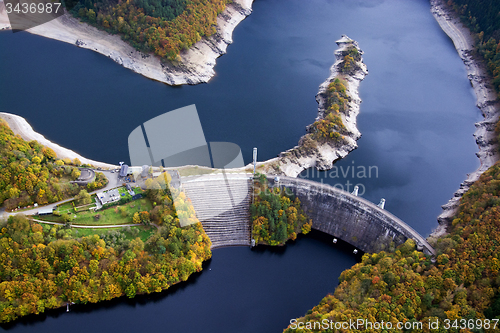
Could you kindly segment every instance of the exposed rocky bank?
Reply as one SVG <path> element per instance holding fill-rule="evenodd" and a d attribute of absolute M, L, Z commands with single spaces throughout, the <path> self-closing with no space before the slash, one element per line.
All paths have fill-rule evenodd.
<path fill-rule="evenodd" d="M 357 140 L 362 136 L 356 126 L 356 119 L 359 112 L 361 101 L 358 92 L 359 85 L 368 73 L 368 71 L 361 57 L 359 61 L 356 61 L 351 71 L 347 73 L 342 73 L 342 65 L 344 58 L 348 53 L 348 49 L 355 47 L 360 55 L 364 53 L 359 47 L 357 42 L 344 35 L 336 42 L 339 48 L 334 53 L 336 60 L 330 69 L 330 76 L 319 87 L 319 91 L 315 98 L 319 103 L 317 121 L 325 118 L 326 104 L 325 93 L 328 88 L 329 84 L 337 78 L 341 78 L 345 81 L 346 91 L 349 98 L 348 105 L 345 113 L 341 113 L 341 117 L 346 130 L 344 133 L 344 138 L 338 142 L 331 140 L 322 143 L 316 141 L 311 138 L 311 124 L 307 128 L 308 134 L 301 137 L 297 146 L 284 152 L 280 153 L 278 157 L 264 162 L 258 163 L 259 171 L 271 174 L 277 174 L 295 177 L 300 174 L 303 170 L 314 167 L 320 170 L 327 170 L 333 167 L 334 162 L 346 156 L 348 153 L 357 148 Z"/>
<path fill-rule="evenodd" d="M 8 124 L 10 128 L 15 134 L 20 136 L 23 139 L 28 142 L 34 140 L 38 141 L 43 146 L 51 148 L 56 154 L 58 158 L 62 159 L 67 158 L 74 160 L 75 158 L 79 159 L 81 163 L 103 168 L 108 169 L 113 169 L 119 167 L 114 165 L 88 159 L 75 152 L 50 141 L 41 134 L 34 131 L 30 124 L 23 118 L 13 114 L 0 112 L 0 118 L 4 119 Z"/>
<path fill-rule="evenodd" d="M 232 37 L 233 30 L 243 19 L 251 13 L 253 0 L 235 0 L 217 17 L 217 25 L 215 34 L 196 43 L 188 50 L 179 54 L 182 60 L 177 64 L 162 64 L 158 57 L 140 52 L 125 42 L 117 35 L 111 35 L 105 32 L 80 21 L 67 13 L 58 18 L 46 23 L 27 30 L 31 33 L 73 44 L 79 47 L 89 49 L 109 57 L 119 64 L 151 79 L 166 83 L 170 85 L 195 84 L 207 82 L 215 75 L 214 68 L 217 58 L 226 52 L 227 46 L 233 42 Z M 5 8 L 3 0 L 0 0 L 0 30 L 7 30 L 11 28 Z"/>
<path fill-rule="evenodd" d="M 500 115 L 500 107 L 494 87 L 490 82 L 490 78 L 488 74 L 483 61 L 474 58 L 474 39 L 469 29 L 462 24 L 456 13 L 449 9 L 443 0 L 431 0 L 431 12 L 445 33 L 451 38 L 460 57 L 464 63 L 471 83 L 477 99 L 476 105 L 481 111 L 485 119 L 475 124 L 477 128 L 474 134 L 479 150 L 476 154 L 481 162 L 480 167 L 472 173 L 468 174 L 467 179 L 461 184 L 459 189 L 455 192 L 453 198 L 449 202 L 442 206 L 444 210 L 439 216 L 438 219 L 440 226 L 434 234 L 435 236 L 443 233 L 447 224 L 450 223 L 458 208 L 460 199 L 473 183 L 478 179 L 481 174 L 493 165 L 499 160 L 499 155 L 497 149 L 495 127 Z"/>

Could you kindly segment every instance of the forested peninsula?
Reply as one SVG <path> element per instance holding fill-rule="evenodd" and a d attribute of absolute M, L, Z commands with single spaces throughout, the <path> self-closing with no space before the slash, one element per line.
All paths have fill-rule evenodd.
<path fill-rule="evenodd" d="M 232 43 L 232 31 L 251 11 L 253 0 L 174 0 L 157 1 L 151 0 L 134 0 L 122 2 L 103 0 L 73 0 L 65 2 L 69 12 L 51 21 L 26 30 L 30 33 L 58 40 L 95 51 L 109 57 L 119 64 L 149 78 L 172 85 L 193 84 L 207 82 L 215 75 L 214 68 L 216 59 L 226 52 L 227 46 Z M 0 30 L 11 29 L 3 0 L 0 0 Z"/>
<path fill-rule="evenodd" d="M 297 146 L 284 152 L 280 153 L 278 157 L 258 164 L 258 170 L 265 173 L 274 174 L 280 174 L 295 177 L 304 170 L 313 167 L 322 170 L 327 170 L 332 168 L 334 162 L 344 157 L 351 151 L 357 148 L 357 140 L 362 136 L 356 125 L 356 121 L 361 101 L 359 97 L 358 90 L 360 83 L 368 73 L 362 58 L 363 51 L 359 48 L 358 43 L 344 35 L 336 42 L 338 48 L 334 53 L 336 60 L 330 69 L 330 76 L 319 87 L 319 91 L 316 97 L 318 104 L 318 114 L 314 123 L 306 127 L 307 133 L 301 137 Z"/>
<path fill-rule="evenodd" d="M 0 221 L 0 323 L 5 323 L 30 314 L 36 314 L 75 303 L 79 304 L 94 303 L 123 296 L 132 298 L 136 295 L 162 291 L 179 282 L 184 281 L 193 273 L 201 271 L 203 262 L 211 257 L 211 242 L 197 218 L 191 203 L 182 192 L 176 194 L 174 203 L 172 194 L 164 182 L 172 179 L 158 177 L 147 181 L 148 188 L 140 202 L 122 200 L 94 214 L 97 219 L 104 215 L 127 221 L 132 220 L 138 223 L 116 229 L 74 229 L 69 222 L 64 225 L 47 224 L 19 214 Z M 0 194 L 4 205 L 29 203 L 34 201 L 44 203 L 80 193 L 85 187 L 68 183 L 78 171 L 75 165 L 78 161 L 60 161 L 54 152 L 35 141 L 27 142 L 11 131 L 4 120 L 0 118 L 0 166 L 2 170 L 0 181 Z M 182 214 L 194 223 L 181 228 L 177 214 Z M 71 209 L 71 216 L 77 213 L 77 207 Z"/>
<path fill-rule="evenodd" d="M 122 2 L 117 2 L 106 0 L 66 0 L 65 4 L 67 9 L 76 17 L 109 33 L 118 34 L 127 42 L 140 51 L 158 56 L 164 61 L 181 60 L 179 55 L 182 50 L 186 50 L 204 37 L 208 37 L 216 33 L 217 16 L 225 9 L 226 5 L 233 1 L 227 0 L 193 1 L 179 0 L 138 0 Z"/>
<path fill-rule="evenodd" d="M 33 140 L 28 142 L 13 133 L 5 120 L 0 118 L 0 170 L 0 204 L 8 211 L 18 207 L 25 207 L 37 204 L 42 205 L 59 201 L 75 196 L 80 191 L 80 187 L 73 182 L 78 179 L 81 173 L 79 169 L 81 162 L 76 158 L 72 160 L 68 158 L 59 159 L 51 148 L 43 146 L 37 141 Z M 90 190 L 95 190 L 101 188 L 107 184 L 107 180 L 102 173 L 98 173 L 95 179 L 85 187 Z"/>
<path fill-rule="evenodd" d="M 455 209 L 448 209 L 446 217 L 439 220 L 447 232 L 428 238 L 437 251 L 435 262 L 415 249 L 415 244 L 410 240 L 392 252 L 383 252 L 363 255 L 362 262 L 343 272 L 334 294 L 326 297 L 303 317 L 293 320 L 284 332 L 318 332 L 325 331 L 322 321 L 337 323 L 361 320 L 366 322 L 390 324 L 393 332 L 405 332 L 404 328 L 398 328 L 397 324 L 402 323 L 413 332 L 495 332 L 499 330 L 500 310 L 500 258 L 498 230 L 500 223 L 499 207 L 500 165 L 498 161 L 499 138 L 498 108 L 499 78 L 500 25 L 497 15 L 500 9 L 495 1 L 450 0 L 446 3 L 432 0 L 433 10 L 440 24 L 454 25 L 453 17 L 443 15 L 440 7 L 451 11 L 445 15 L 458 16 L 473 32 L 473 49 L 468 49 L 462 40 L 451 37 L 469 72 L 469 76 L 478 97 L 478 107 L 482 110 L 486 120 L 477 127 L 483 130 L 475 135 L 481 150 L 479 154 L 482 165 L 473 176 L 474 181 L 463 184 L 460 192 L 456 194 L 458 204 Z M 468 33 L 454 26 L 448 32 Z M 354 331 L 367 328 L 362 325 L 345 331 Z M 365 331 L 382 331 L 378 329 L 369 328 Z M 489 91 L 495 91 L 492 99 Z M 432 327 L 429 323 L 438 323 Z M 480 71 L 486 69 L 487 73 Z"/>

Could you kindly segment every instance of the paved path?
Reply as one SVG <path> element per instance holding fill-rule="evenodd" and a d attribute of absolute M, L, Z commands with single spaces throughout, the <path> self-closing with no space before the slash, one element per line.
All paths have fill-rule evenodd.
<path fill-rule="evenodd" d="M 37 215 L 39 210 L 42 209 L 50 208 L 54 209 L 58 205 L 74 200 L 73 196 L 72 198 L 66 199 L 58 202 L 43 206 L 39 206 L 28 210 L 17 211 L 11 212 L 5 212 L 5 211 L 0 214 L 0 218 L 12 216 L 17 214 L 32 215 Z M 113 173 L 107 170 L 100 170 L 92 169 L 96 172 L 101 172 L 105 175 L 108 180 L 108 184 L 103 188 L 88 193 L 90 194 L 94 194 L 98 192 L 103 191 L 109 190 L 114 188 L 122 186 L 123 182 L 118 179 L 118 173 Z"/>
<path fill-rule="evenodd" d="M 127 227 L 138 226 L 142 226 L 142 224 L 136 224 L 116 225 L 98 225 L 94 226 L 82 225 L 78 225 L 72 224 L 71 227 L 74 228 L 86 228 L 90 229 L 109 228 L 116 228 Z M 33 222 L 34 221 L 41 223 L 53 225 L 60 225 L 64 227 L 65 223 L 53 222 L 36 219 L 33 218 Z"/>

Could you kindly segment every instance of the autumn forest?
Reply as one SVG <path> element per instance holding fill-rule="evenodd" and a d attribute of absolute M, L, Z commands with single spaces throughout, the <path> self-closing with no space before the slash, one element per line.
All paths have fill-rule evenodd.
<path fill-rule="evenodd" d="M 165 61 L 178 61 L 180 52 L 187 49 L 202 38 L 214 35 L 217 21 L 217 15 L 223 11 L 229 0 L 131 0 L 124 1 L 104 0 L 68 0 L 64 3 L 73 15 L 88 23 L 113 34 L 118 34 L 127 42 L 140 51 L 146 53 L 152 53 Z"/>
<path fill-rule="evenodd" d="M 165 183 L 172 179 L 166 176 L 149 180 L 145 196 L 154 208 L 134 215 L 145 227 L 121 228 L 103 233 L 95 229 L 74 230 L 70 224 L 56 225 L 34 222 L 31 217 L 18 214 L 0 222 L 0 322 L 10 322 L 21 316 L 40 313 L 72 303 L 82 304 L 93 303 L 122 296 L 132 297 L 136 295 L 162 291 L 181 281 L 185 281 L 194 272 L 201 271 L 203 262 L 211 257 L 211 243 L 196 215 L 190 202 L 182 192 L 175 194 L 175 202 Z M 74 196 L 80 201 L 88 197 L 86 189 L 95 189 L 93 182 L 84 187 L 68 182 L 79 176 L 78 161 L 60 160 L 51 149 L 42 146 L 36 141 L 27 142 L 13 134 L 4 120 L 0 120 L 0 162 L 2 170 L 0 188 L 4 207 L 31 204 L 35 202 L 42 204 Z M 185 216 L 192 224 L 181 229 L 177 213 Z M 117 207 L 108 207 L 119 214 L 123 212 Z"/>
<path fill-rule="evenodd" d="M 421 329 L 410 330 L 415 332 L 496 332 L 499 328 L 493 320 L 500 320 L 500 239 L 497 232 L 500 225 L 500 162 L 481 175 L 480 179 L 473 184 L 461 200 L 459 210 L 448 230 L 448 234 L 439 238 L 430 237 L 429 241 L 437 251 L 436 261 L 416 250 L 414 242 L 409 240 L 392 252 L 383 252 L 364 255 L 361 262 L 341 274 L 335 293 L 327 296 L 303 317 L 296 320 L 302 323 L 326 320 L 341 322 L 363 318 L 372 322 L 391 322 L 396 328 L 396 323 L 424 323 Z M 499 4 L 494 1 L 451 0 L 447 3 L 475 33 L 477 58 L 486 64 L 497 92 L 500 93 L 500 29 L 498 17 L 500 10 Z M 430 329 L 428 322 L 440 322 L 439 329 Z M 300 332 L 318 332 L 321 330 L 306 328 Z M 294 332 L 298 331 L 289 327 L 283 332 Z M 496 124 L 497 132 L 500 135 L 500 125 Z M 463 326 L 460 321 L 471 324 Z M 366 331 L 374 332 L 381 331 L 373 329 Z M 393 332 L 404 332 L 394 328 Z"/>

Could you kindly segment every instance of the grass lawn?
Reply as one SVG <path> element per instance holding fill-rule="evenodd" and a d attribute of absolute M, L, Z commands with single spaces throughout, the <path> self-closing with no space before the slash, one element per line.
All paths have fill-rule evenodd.
<path fill-rule="evenodd" d="M 74 211 L 70 211 L 71 216 L 77 215 L 71 222 L 72 224 L 79 225 L 106 225 L 131 224 L 134 212 L 149 211 L 152 209 L 152 205 L 148 198 L 143 198 L 138 200 L 132 201 L 124 205 L 116 206 L 94 212 L 88 210 L 76 213 Z M 52 215 L 36 217 L 41 220 L 55 222 L 64 222 L 61 217 Z"/>
<path fill-rule="evenodd" d="M 120 187 L 119 189 L 118 187 L 118 193 L 119 191 L 120 198 L 129 198 L 133 197 L 129 194 L 128 190 L 124 187 Z M 134 196 L 136 194 L 143 193 L 143 190 L 139 187 L 132 187 L 132 191 L 134 192 Z M 122 195 L 123 194 L 125 195 Z"/>
<path fill-rule="evenodd" d="M 57 206 L 57 210 L 62 214 L 64 213 L 68 213 L 68 214 L 72 212 L 74 213 L 74 210 L 73 201 L 70 201 Z"/>
<path fill-rule="evenodd" d="M 118 224 L 125 224 L 132 223 L 132 217 L 135 212 L 148 211 L 152 209 L 152 205 L 149 199 L 144 198 L 130 202 L 124 205 L 116 206 L 94 212 L 89 211 L 78 213 L 76 218 L 71 222 L 74 224 L 95 225 Z M 95 217 L 99 215 L 99 218 Z"/>
<path fill-rule="evenodd" d="M 128 192 L 125 187 L 121 186 L 123 187 L 118 188 L 118 192 L 120 196 L 120 198 L 130 198 L 132 197 Z"/>

